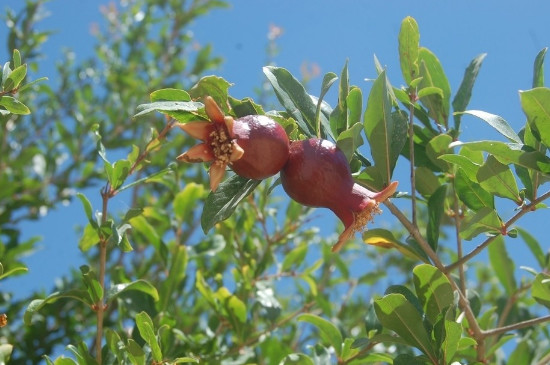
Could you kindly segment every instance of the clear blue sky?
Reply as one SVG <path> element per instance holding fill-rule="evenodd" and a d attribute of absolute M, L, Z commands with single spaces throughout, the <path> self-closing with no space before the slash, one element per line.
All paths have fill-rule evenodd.
<path fill-rule="evenodd" d="M 265 63 L 266 34 L 271 23 L 283 28 L 284 33 L 278 41 L 280 52 L 276 59 L 277 64 L 298 75 L 303 61 L 318 64 L 322 74 L 331 71 L 339 74 L 347 58 L 352 83 L 360 86 L 367 95 L 369 84 L 363 79 L 376 77 L 373 54 L 387 67 L 390 80 L 395 86 L 402 83 L 397 50 L 397 36 L 401 21 L 407 15 L 413 16 L 419 24 L 422 45 L 433 51 L 439 58 L 449 78 L 453 93 L 457 90 L 466 67 L 473 58 L 481 53 L 488 53 L 475 86 L 469 109 L 479 109 L 501 115 L 518 131 L 526 120 L 519 105 L 518 90 L 531 88 L 533 58 L 543 47 L 550 46 L 550 1 L 438 1 L 304 0 L 236 0 L 230 9 L 218 10 L 201 19 L 193 25 L 193 31 L 200 43 L 213 43 L 215 52 L 226 59 L 218 74 L 235 84 L 230 91 L 234 97 L 255 96 L 253 91 L 263 80 L 262 67 Z M 25 237 L 42 236 L 38 251 L 26 260 L 31 272 L 21 277 L 3 282 L 4 289 L 16 291 L 18 297 L 26 296 L 31 288 L 49 290 L 58 276 L 68 273 L 71 263 L 75 267 L 82 263 L 77 246 L 78 238 L 73 227 L 86 221 L 79 204 L 75 202 L 67 207 L 60 207 L 41 221 L 25 224 Z M 40 26 L 45 29 L 57 31 L 43 47 L 46 56 L 38 76 L 48 76 L 52 84 L 58 82 L 54 68 L 63 48 L 71 48 L 81 60 L 92 54 L 94 42 L 89 30 L 92 23 L 102 21 L 98 7 L 105 1 L 52 0 L 45 5 L 51 14 Z M 463 140 L 502 138 L 481 122 L 473 118 L 463 118 Z M 519 223 L 539 239 L 545 249 L 549 246 L 544 226 L 548 221 L 547 210 L 530 214 L 529 221 L 523 220 Z M 533 262 L 518 241 L 507 240 L 514 258 L 521 258 L 517 266 Z M 21 0 L 3 0 L 1 7 L 21 8 Z M 310 84 L 312 94 L 318 94 L 322 76 Z M 337 100 L 332 91 L 325 99 L 333 106 Z M 6 27 L 0 26 L 0 39 L 6 39 Z M 113 208 L 126 208 L 124 201 L 116 201 Z M 2 63 L 11 56 L 0 52 Z M 403 181 L 400 189 L 408 190 L 407 183 Z M 476 244 L 466 242 L 466 251 Z M 503 218 L 513 214 L 510 208 Z"/>

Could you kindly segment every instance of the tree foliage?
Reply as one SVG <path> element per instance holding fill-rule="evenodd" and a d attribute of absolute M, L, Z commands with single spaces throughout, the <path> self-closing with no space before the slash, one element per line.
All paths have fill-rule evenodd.
<path fill-rule="evenodd" d="M 186 28 L 191 21 L 226 3 L 214 0 L 194 0 L 182 7 L 179 1 L 137 0 L 121 6 L 105 7 L 105 27 L 96 34 L 98 43 L 94 57 L 76 63 L 69 52 L 58 70 L 59 86 L 38 78 L 30 81 L 26 70 L 40 71 L 39 53 L 49 33 L 35 31 L 43 1 L 29 1 L 19 14 L 8 12 L 10 61 L 3 66 L 0 107 L 0 280 L 26 273 L 20 257 L 32 250 L 36 240 L 21 241 L 20 222 L 36 219 L 65 200 L 78 198 L 84 214 L 74 219 L 83 225 L 78 245 L 88 261 L 45 293 L 32 293 L 26 300 L 13 301 L 9 292 L 1 295 L 0 362 L 19 364 L 155 364 L 168 363 L 241 364 L 462 364 L 503 363 L 542 364 L 549 362 L 548 310 L 550 303 L 548 256 L 540 242 L 517 224 L 550 197 L 545 187 L 550 175 L 549 136 L 550 91 L 544 85 L 543 65 L 546 48 L 535 57 L 532 89 L 519 92 L 526 123 L 520 131 L 513 130 L 503 117 L 467 107 L 485 55 L 476 56 L 467 68 L 461 85 L 454 94 L 436 54 L 420 44 L 419 26 L 411 16 L 403 20 L 397 39 L 404 87 L 396 88 L 376 59 L 377 76 L 368 91 L 350 84 L 347 62 L 340 73 L 326 73 L 319 96 L 311 94 L 299 80 L 283 67 L 266 66 L 263 72 L 282 108 L 272 111 L 248 98 L 240 100 L 230 96 L 230 80 L 203 74 L 221 63 L 209 44 L 196 51 Z M 204 166 L 175 163 L 175 157 L 193 143 L 172 127 L 177 123 L 206 119 L 201 97 L 211 95 L 227 115 L 267 114 L 281 124 L 293 141 L 315 135 L 335 141 L 348 159 L 356 181 L 376 191 L 390 183 L 398 169 L 410 172 L 410 181 L 401 181 L 402 191 L 383 206 L 396 218 L 391 229 L 373 228 L 335 254 L 330 250 L 335 237 L 319 235 L 314 210 L 282 197 L 277 177 L 255 182 L 232 174 L 215 192 L 208 192 Z M 481 119 L 502 135 L 501 140 L 461 141 L 460 122 L 465 113 Z M 526 269 L 518 282 L 517 262 L 506 249 L 515 239 L 534 255 L 538 266 Z M 127 209 L 114 212 L 110 203 L 122 191 L 128 192 Z M 501 207 L 502 200 L 518 207 L 507 220 Z M 338 85 L 338 101 L 324 100 L 332 85 Z M 481 243 L 466 253 L 462 242 L 475 239 Z M 488 263 L 471 260 L 486 250 Z M 371 156 L 366 156 L 361 145 L 369 144 Z"/>

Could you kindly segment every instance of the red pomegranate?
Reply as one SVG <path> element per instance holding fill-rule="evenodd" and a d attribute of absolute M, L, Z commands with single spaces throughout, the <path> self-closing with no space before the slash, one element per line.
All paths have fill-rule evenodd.
<path fill-rule="evenodd" d="M 177 125 L 191 136 L 204 141 L 178 157 L 178 160 L 189 162 L 212 162 L 209 170 L 210 178 L 210 185 L 212 192 L 216 190 L 224 175 L 228 164 L 239 175 L 251 179 L 261 180 L 274 175 L 279 172 L 287 161 L 289 150 L 289 142 L 288 137 L 282 126 L 267 116 L 259 115 L 251 115 L 236 119 L 230 116 L 225 116 L 212 97 L 208 96 L 204 99 L 205 109 L 210 121 L 198 121 L 179 124 Z"/>
<path fill-rule="evenodd" d="M 288 160 L 281 173 L 281 178 L 284 189 L 291 198 L 304 205 L 315 207 L 325 207 L 331 209 L 345 225 L 345 229 L 332 249 L 335 253 L 357 231 L 362 230 L 366 223 L 373 219 L 373 214 L 380 213 L 379 204 L 395 193 L 398 183 L 393 182 L 380 192 L 373 192 L 353 181 L 349 164 L 344 154 L 336 145 L 329 141 L 315 138 L 291 142 Z"/>

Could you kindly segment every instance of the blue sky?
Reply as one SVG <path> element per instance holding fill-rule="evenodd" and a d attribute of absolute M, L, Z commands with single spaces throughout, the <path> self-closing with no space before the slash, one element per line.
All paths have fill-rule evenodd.
<path fill-rule="evenodd" d="M 366 96 L 370 84 L 364 79 L 376 77 L 373 59 L 374 53 L 387 69 L 390 81 L 398 86 L 402 84 L 397 48 L 397 38 L 401 20 L 410 14 L 418 21 L 421 37 L 420 43 L 438 56 L 448 76 L 453 93 L 457 90 L 465 69 L 473 58 L 482 53 L 487 53 L 469 107 L 501 115 L 518 131 L 525 121 L 519 102 L 518 90 L 531 88 L 533 60 L 542 47 L 550 46 L 550 1 L 431 1 L 297 0 L 235 0 L 230 9 L 216 10 L 192 25 L 192 29 L 199 43 L 213 43 L 215 52 L 226 59 L 218 74 L 235 84 L 229 91 L 236 97 L 254 96 L 254 89 L 263 82 L 262 66 L 266 63 L 266 35 L 271 23 L 283 28 L 283 35 L 278 39 L 279 53 L 274 61 L 298 76 L 303 62 L 318 65 L 322 75 L 310 83 L 310 93 L 319 94 L 321 76 L 329 70 L 338 74 L 348 59 L 351 83 L 360 86 Z M 77 246 L 78 237 L 73 227 L 85 220 L 77 201 L 67 207 L 60 207 L 41 221 L 24 224 L 26 237 L 41 235 L 40 250 L 26 260 L 30 270 L 27 275 L 1 283 L 5 289 L 15 291 L 18 297 L 27 295 L 31 288 L 49 290 L 57 277 L 68 272 L 71 262 L 75 268 L 82 263 Z M 40 24 L 43 29 L 53 29 L 57 31 L 43 47 L 46 56 L 38 76 L 48 76 L 52 84 L 57 82 L 54 65 L 61 57 L 63 47 L 74 50 L 78 59 L 83 59 L 93 54 L 94 39 L 90 34 L 91 23 L 100 22 L 99 6 L 104 1 L 52 0 L 45 5 L 52 14 Z M 462 124 L 464 140 L 502 138 L 478 119 L 465 117 Z M 543 230 L 548 211 L 540 211 L 529 215 L 528 220 L 522 219 L 519 223 L 539 239 L 544 248 L 548 247 L 547 235 Z M 519 241 L 508 241 L 512 257 L 520 257 L 519 265 L 532 263 Z M 1 7 L 21 8 L 22 0 L 3 0 Z M 333 90 L 325 100 L 334 105 L 337 99 Z M 3 23 L 0 27 L 0 39 L 5 39 L 6 29 Z M 513 214 L 512 208 L 506 207 L 505 218 Z M 466 242 L 466 252 L 476 244 Z M 408 184 L 404 180 L 400 188 L 407 190 Z M 4 62 L 10 55 L 0 53 Z M 124 208 L 124 202 L 118 201 L 119 207 Z M 144 103 L 149 96 L 143 95 Z"/>

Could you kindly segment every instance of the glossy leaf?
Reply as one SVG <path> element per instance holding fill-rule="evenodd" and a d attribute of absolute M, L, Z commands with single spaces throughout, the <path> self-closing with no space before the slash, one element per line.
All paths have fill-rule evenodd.
<path fill-rule="evenodd" d="M 439 159 L 439 156 L 452 153 L 453 152 L 449 147 L 449 145 L 452 141 L 452 136 L 445 134 L 439 134 L 431 139 L 425 147 L 426 155 L 434 165 L 435 165 L 442 171 L 446 172 L 450 171 L 450 165 L 443 160 Z"/>
<path fill-rule="evenodd" d="M 189 94 L 192 99 L 201 99 L 207 96 L 212 97 L 223 112 L 227 114 L 229 111 L 227 104 L 228 90 L 232 84 L 221 77 L 213 75 L 203 76 L 189 91 Z"/>
<path fill-rule="evenodd" d="M 489 260 L 496 276 L 509 296 L 513 295 L 517 289 L 517 285 L 515 277 L 515 264 L 508 254 L 503 236 L 497 236 L 491 243 L 488 248 L 488 252 Z"/>
<path fill-rule="evenodd" d="M 439 159 L 446 161 L 453 164 L 461 169 L 464 174 L 472 181 L 477 183 L 477 173 L 479 169 L 480 165 L 474 162 L 467 157 L 463 155 L 459 154 L 445 154 L 438 156 L 438 160 Z"/>
<path fill-rule="evenodd" d="M 409 16 L 402 21 L 398 37 L 399 47 L 399 55 L 401 70 L 406 84 L 410 84 L 412 80 L 417 79 L 420 75 L 418 64 L 419 41 L 420 37 L 418 25 L 415 19 Z"/>
<path fill-rule="evenodd" d="M 422 356 L 415 356 L 407 354 L 398 354 L 400 355 L 396 356 L 392 363 L 394 365 L 429 365 L 431 361 L 429 361 Z"/>
<path fill-rule="evenodd" d="M 550 88 L 542 87 L 538 87 L 533 89 L 525 91 L 520 91 L 520 101 L 524 112 L 527 117 L 529 125 L 537 138 L 539 140 L 546 146 L 550 146 Z"/>
<path fill-rule="evenodd" d="M 502 223 L 496 211 L 488 207 L 483 207 L 474 214 L 467 216 L 462 225 L 460 233 L 461 237 L 466 240 L 470 240 L 482 233 L 499 234 L 502 227 Z"/>
<path fill-rule="evenodd" d="M 167 89 L 162 89 L 154 91 L 150 94 L 150 98 L 151 102 L 164 101 L 191 101 L 190 95 L 184 90 L 171 88 L 165 88 Z"/>
<path fill-rule="evenodd" d="M 82 204 L 86 215 L 91 225 L 96 224 L 96 222 L 93 217 L 93 209 L 91 204 L 85 195 L 81 193 L 77 193 L 76 196 L 78 197 Z"/>
<path fill-rule="evenodd" d="M 532 296 L 539 304 L 543 305 L 548 308 L 550 308 L 550 275 L 543 273 L 539 273 L 534 279 L 531 291 L 532 292 Z"/>
<path fill-rule="evenodd" d="M 390 182 L 395 165 L 404 143 L 398 136 L 407 131 L 406 119 L 398 118 L 393 118 L 391 110 L 391 102 L 388 95 L 386 75 L 384 70 L 375 81 L 370 91 L 367 107 L 364 116 L 364 129 L 371 148 L 371 152 L 375 165 L 378 169 L 382 178 L 382 184 L 386 186 Z"/>
<path fill-rule="evenodd" d="M 445 208 L 445 202 L 447 189 L 447 185 L 442 185 L 429 197 L 428 202 L 428 224 L 426 228 L 426 238 L 431 247 L 435 251 L 437 252 L 440 229 L 441 220 L 442 220 Z"/>
<path fill-rule="evenodd" d="M 462 114 L 457 112 L 465 111 L 470 101 L 474 84 L 476 80 L 483 61 L 487 55 L 486 52 L 475 57 L 470 63 L 466 69 L 461 83 L 452 102 L 452 106 L 454 111 L 454 123 L 456 132 L 460 130 L 460 123 Z"/>
<path fill-rule="evenodd" d="M 330 73 L 325 74 L 323 78 L 321 87 L 321 91 L 318 98 L 315 114 L 315 121 L 316 133 L 318 136 L 321 135 L 321 131 L 317 130 L 321 123 L 318 124 L 319 119 L 321 116 L 321 108 L 323 100 L 326 94 L 329 90 L 332 85 L 338 78 L 336 74 L 332 72 L 328 72 Z"/>
<path fill-rule="evenodd" d="M 204 232 L 208 232 L 215 224 L 228 218 L 235 210 L 238 204 L 251 193 L 260 184 L 261 180 L 252 180 L 241 177 L 237 175 L 233 175 L 221 183 L 216 191 L 209 194 L 205 202 L 201 218 L 201 225 Z"/>
<path fill-rule="evenodd" d="M 375 300 L 374 304 L 377 316 L 383 326 L 394 331 L 409 344 L 417 348 L 432 359 L 436 358 L 429 335 L 425 329 L 421 315 L 415 307 L 401 294 L 388 294 L 381 298 Z"/>
<path fill-rule="evenodd" d="M 510 199 L 520 205 L 522 202 L 514 175 L 508 166 L 499 162 L 494 156 L 489 155 L 486 161 L 478 170 L 476 176 L 477 180 L 482 188 L 486 191 L 496 196 Z"/>
<path fill-rule="evenodd" d="M 343 339 L 342 335 L 340 331 L 334 324 L 329 321 L 314 314 L 307 313 L 299 316 L 297 320 L 307 322 L 316 326 L 319 330 L 326 338 L 335 350 L 336 354 L 339 356 L 342 350 Z"/>
<path fill-rule="evenodd" d="M 363 144 L 363 140 L 361 134 L 363 127 L 361 123 L 356 123 L 348 129 L 339 134 L 336 144 L 342 151 L 346 156 L 349 163 L 353 157 L 356 149 Z"/>
<path fill-rule="evenodd" d="M 117 284 L 113 284 L 106 292 L 106 301 L 112 301 L 116 297 L 124 292 L 129 291 L 139 291 L 146 294 L 150 295 L 155 301 L 159 301 L 159 295 L 157 290 L 152 284 L 145 280 L 140 279 L 129 283 Z"/>
<path fill-rule="evenodd" d="M 32 317 L 34 313 L 38 312 L 41 308 L 50 303 L 52 303 L 60 299 L 65 298 L 75 299 L 89 306 L 93 304 L 86 290 L 80 290 L 76 289 L 62 292 L 54 292 L 44 299 L 38 299 L 32 300 L 29 304 L 26 309 L 23 317 L 25 325 L 30 326 L 32 323 Z"/>
<path fill-rule="evenodd" d="M 309 137 L 315 137 L 316 124 L 315 119 L 317 105 L 306 91 L 302 84 L 291 75 L 286 69 L 272 66 L 267 66 L 262 69 L 271 84 L 279 101 L 289 114 L 293 117 L 304 134 Z M 333 138 L 328 120 L 321 113 L 320 117 L 324 132 Z"/>
<path fill-rule="evenodd" d="M 484 121 L 505 137 L 509 139 L 512 142 L 521 144 L 522 142 L 520 138 L 508 123 L 506 120 L 499 116 L 494 114 L 479 110 L 470 110 L 462 112 L 455 114 L 466 114 L 474 116 Z"/>
<path fill-rule="evenodd" d="M 439 179 L 432 170 L 424 166 L 416 167 L 415 176 L 415 185 L 416 189 L 422 196 L 427 198 L 433 194 L 441 185 Z"/>
<path fill-rule="evenodd" d="M 90 222 L 84 228 L 83 232 L 78 244 L 80 250 L 84 252 L 88 251 L 88 250 L 96 245 L 100 242 L 100 238 L 98 234 L 98 229 L 94 227 Z"/>
<path fill-rule="evenodd" d="M 87 265 L 82 265 L 80 268 L 81 273 L 84 280 L 85 285 L 89 294 L 89 296 L 93 303 L 97 303 L 103 300 L 104 296 L 104 290 L 97 279 L 95 272 Z"/>
<path fill-rule="evenodd" d="M 453 304 L 454 298 L 454 292 L 450 283 L 446 276 L 432 265 L 424 264 L 415 267 L 413 270 L 413 280 L 418 298 L 422 304 L 423 311 L 425 312 L 428 319 L 432 324 L 435 324 L 437 317 Z"/>
<path fill-rule="evenodd" d="M 149 113 L 157 111 L 165 113 L 168 112 L 195 112 L 204 107 L 202 103 L 198 102 L 188 101 L 158 101 L 150 103 L 138 105 L 136 109 L 137 113 L 132 118 L 136 118 Z"/>
<path fill-rule="evenodd" d="M 25 77 L 27 73 L 27 64 L 24 64 L 17 67 L 11 72 L 6 80 L 3 85 L 3 91 L 5 92 L 9 92 L 15 89 L 17 89 Z"/>
<path fill-rule="evenodd" d="M 550 174 L 550 158 L 540 152 L 521 144 L 506 143 L 494 141 L 460 142 L 458 141 L 452 143 L 451 147 L 465 146 L 474 151 L 484 151 L 489 153 L 496 157 L 501 163 L 507 164 L 511 163 L 541 172 L 546 174 Z"/>
<path fill-rule="evenodd" d="M 441 93 L 437 92 L 432 92 L 420 99 L 423 104 L 427 107 L 429 114 L 437 123 L 447 127 L 449 114 L 451 89 L 447 78 L 439 59 L 431 51 L 424 47 L 420 47 L 418 56 L 418 60 L 420 68 L 420 75 L 422 79 L 419 84 L 419 92 L 427 88 L 436 88 L 441 90 Z"/>
<path fill-rule="evenodd" d="M 456 192 L 460 200 L 469 208 L 476 211 L 486 207 L 491 209 L 494 208 L 494 199 L 493 195 L 481 188 L 481 187 L 478 183 L 471 180 L 463 170 L 461 167 L 455 173 L 455 185 Z"/>
<path fill-rule="evenodd" d="M 11 96 L 5 95 L 0 97 L 0 107 L 4 107 L 7 111 L 13 114 L 26 115 L 30 114 L 30 110 L 27 106 L 17 99 Z"/>
<path fill-rule="evenodd" d="M 159 345 L 154 329 L 154 325 L 149 315 L 145 312 L 141 312 L 136 315 L 135 321 L 141 337 L 147 342 L 151 349 L 153 360 L 160 362 L 163 360 L 162 352 Z"/>

